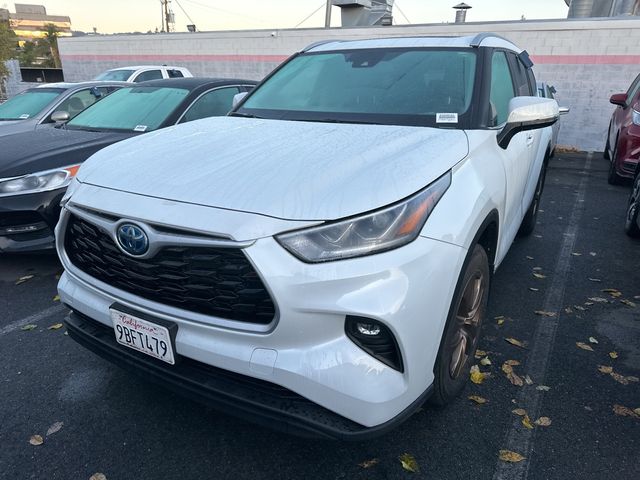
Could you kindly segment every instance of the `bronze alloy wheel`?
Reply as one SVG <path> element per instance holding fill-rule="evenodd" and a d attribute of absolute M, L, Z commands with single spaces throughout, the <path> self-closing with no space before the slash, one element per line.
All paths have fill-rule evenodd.
<path fill-rule="evenodd" d="M 471 248 L 459 278 L 446 323 L 434 369 L 434 377 L 433 392 L 430 400 L 433 404 L 442 406 L 453 400 L 465 387 L 478 342 L 483 319 L 486 313 L 490 284 L 490 269 L 488 256 L 484 248 L 480 245 L 476 245 Z"/>

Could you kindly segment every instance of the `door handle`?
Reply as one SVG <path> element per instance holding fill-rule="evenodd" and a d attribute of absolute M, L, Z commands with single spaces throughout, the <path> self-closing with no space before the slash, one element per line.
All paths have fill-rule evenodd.
<path fill-rule="evenodd" d="M 526 144 L 528 147 L 532 146 L 534 141 L 534 136 L 532 135 L 534 134 L 528 133 L 526 137 Z"/>

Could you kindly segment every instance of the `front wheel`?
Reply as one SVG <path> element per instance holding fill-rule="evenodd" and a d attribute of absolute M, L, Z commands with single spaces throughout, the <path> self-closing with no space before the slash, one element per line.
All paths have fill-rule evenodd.
<path fill-rule="evenodd" d="M 616 168 L 615 169 L 618 154 L 618 150 L 617 145 L 614 148 L 613 153 L 611 157 L 609 170 L 608 175 L 608 183 L 611 185 L 620 185 L 622 182 L 622 177 L 617 173 Z M 617 140 L 616 143 L 617 144 Z"/>
<path fill-rule="evenodd" d="M 631 237 L 637 238 L 640 237 L 640 227 L 638 224 L 638 218 L 640 214 L 640 172 L 636 177 L 629 200 L 625 224 L 625 232 Z"/>
<path fill-rule="evenodd" d="M 441 342 L 434 370 L 434 390 L 430 401 L 436 405 L 442 406 L 453 400 L 463 389 L 466 383 L 479 339 L 482 322 L 486 312 L 490 283 L 490 272 L 488 256 L 484 248 L 479 245 L 475 245 L 470 256 L 466 262 L 458 282 Z"/>

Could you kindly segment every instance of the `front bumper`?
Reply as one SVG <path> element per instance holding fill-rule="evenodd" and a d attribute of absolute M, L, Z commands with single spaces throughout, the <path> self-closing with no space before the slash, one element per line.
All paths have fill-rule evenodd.
<path fill-rule="evenodd" d="M 268 326 L 235 322 L 182 310 L 134 296 L 90 277 L 71 264 L 64 251 L 63 231 L 66 219 L 64 213 L 58 229 L 58 250 L 65 268 L 58 287 L 61 298 L 72 310 L 111 330 L 110 306 L 119 303 L 135 311 L 177 323 L 176 352 L 180 357 L 242 377 L 261 380 L 284 388 L 329 412 L 358 425 L 359 431 L 383 431 L 386 425 L 402 420 L 423 401 L 433 381 L 433 370 L 454 288 L 467 251 L 451 244 L 420 237 L 410 244 L 395 250 L 367 257 L 313 265 L 303 263 L 284 250 L 271 236 L 258 239 L 244 251 L 268 288 L 277 306 L 277 318 Z M 346 315 L 370 318 L 385 324 L 395 336 L 404 364 L 404 372 L 395 370 L 368 354 L 349 339 L 344 331 Z M 108 351 L 111 358 L 120 357 L 132 365 L 140 361 L 140 368 L 147 369 L 149 364 L 159 367 L 153 359 L 140 359 L 119 347 Z M 104 350 L 90 333 L 83 343 L 98 352 Z M 318 430 L 311 409 L 305 424 L 313 430 Z M 337 433 L 332 427 L 324 430 L 332 436 L 347 437 L 349 429 Z M 190 215 L 186 210 L 204 207 L 184 206 L 183 218 L 198 218 L 197 214 Z M 173 368 L 162 365 L 163 372 Z"/>
<path fill-rule="evenodd" d="M 0 197 L 0 253 L 16 253 L 36 251 L 51 251 L 55 248 L 54 235 L 54 229 L 60 214 L 60 201 L 64 194 L 65 188 L 56 190 L 31 194 Z"/>

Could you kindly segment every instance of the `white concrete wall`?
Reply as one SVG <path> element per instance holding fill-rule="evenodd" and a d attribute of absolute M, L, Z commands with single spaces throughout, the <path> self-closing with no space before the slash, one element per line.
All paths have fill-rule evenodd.
<path fill-rule="evenodd" d="M 69 81 L 88 80 L 104 70 L 118 66 L 142 64 L 174 64 L 188 67 L 196 75 L 260 79 L 289 55 L 313 42 L 330 39 L 344 39 L 420 35 L 466 35 L 489 31 L 505 36 L 530 52 L 536 64 L 535 71 L 538 78 L 556 86 L 560 104 L 572 107 L 571 115 L 563 117 L 559 143 L 587 150 L 602 150 L 612 108 L 607 99 L 613 93 L 625 91 L 640 70 L 640 19 L 603 19 L 476 23 L 353 28 L 233 31 L 122 36 L 92 36 L 60 39 L 60 48 L 65 77 Z"/>

